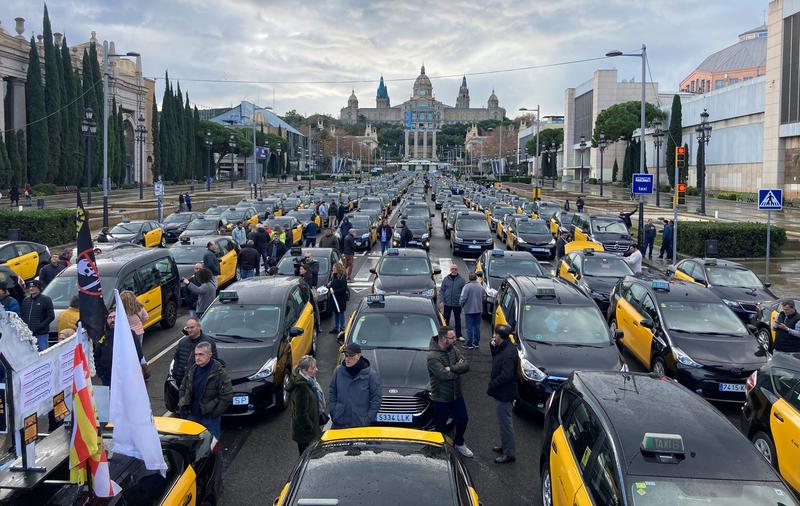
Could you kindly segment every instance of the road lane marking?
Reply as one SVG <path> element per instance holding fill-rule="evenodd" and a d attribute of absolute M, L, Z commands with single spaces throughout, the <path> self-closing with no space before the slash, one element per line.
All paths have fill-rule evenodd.
<path fill-rule="evenodd" d="M 180 338 L 157 354 L 156 356 L 151 359 L 148 360 L 148 364 L 152 364 L 153 363 L 157 360 L 159 359 L 176 346 L 180 342 Z"/>

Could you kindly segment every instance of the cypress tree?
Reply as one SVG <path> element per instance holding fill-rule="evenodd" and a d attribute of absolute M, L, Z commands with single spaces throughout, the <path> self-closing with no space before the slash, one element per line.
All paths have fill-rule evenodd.
<path fill-rule="evenodd" d="M 62 137 L 61 132 L 61 109 L 62 105 L 60 76 L 58 60 L 60 59 L 55 47 L 47 7 L 45 4 L 43 20 L 43 36 L 45 79 L 45 109 L 48 116 L 48 140 L 54 148 L 48 157 L 48 181 L 58 180 L 60 174 Z"/>
<path fill-rule="evenodd" d="M 74 75 L 66 36 L 63 36 L 60 55 L 61 65 L 61 78 L 63 93 L 62 135 L 61 165 L 64 173 L 64 184 L 72 184 L 79 173 L 78 147 L 80 131 L 80 118 L 77 106 Z"/>
<path fill-rule="evenodd" d="M 89 46 L 89 50 L 88 67 L 90 78 L 89 82 L 94 85 L 94 103 L 90 104 L 94 111 L 94 117 L 97 124 L 97 132 L 92 142 L 93 149 L 92 160 L 93 181 L 102 186 L 103 160 L 103 124 L 105 112 L 105 108 L 102 78 L 97 52 L 96 43 L 92 42 Z M 87 68 L 84 68 L 84 88 L 87 84 L 85 79 Z"/>
<path fill-rule="evenodd" d="M 205 150 L 204 137 L 201 131 L 199 112 L 197 106 L 194 106 L 193 113 L 193 140 L 195 147 L 195 157 L 192 175 L 194 179 L 198 178 L 198 171 L 204 170 L 205 164 L 203 163 Z"/>
<path fill-rule="evenodd" d="M 24 179 L 32 184 L 36 184 L 47 181 L 49 149 L 50 142 L 48 138 L 48 124 L 46 118 L 45 100 L 39 56 L 34 37 L 30 37 L 30 44 L 28 68 L 25 86 L 26 95 L 27 131 L 27 172 L 28 176 Z"/>
<path fill-rule="evenodd" d="M 15 181 L 17 186 L 23 185 L 28 182 L 27 171 L 27 144 L 25 131 L 21 129 L 16 132 L 16 137 L 20 162 L 20 169 L 18 175 L 19 179 Z"/>
<path fill-rule="evenodd" d="M 624 184 L 629 185 L 631 181 L 631 175 L 633 171 L 633 162 L 632 158 L 633 152 L 632 143 L 627 141 L 623 164 L 623 169 L 622 180 Z"/>
<path fill-rule="evenodd" d="M 81 131 L 81 123 L 84 117 L 84 101 L 82 81 L 80 74 L 76 68 L 73 72 L 73 88 L 75 97 L 74 112 L 75 122 L 74 126 L 76 133 L 76 137 L 74 141 L 75 150 L 74 155 L 74 167 L 75 173 L 73 177 L 73 182 L 77 182 L 78 187 L 85 176 L 85 146 L 83 137 Z"/>
<path fill-rule="evenodd" d="M 165 74 L 165 87 L 162 99 L 160 118 L 158 129 L 159 158 L 158 161 L 157 174 L 169 179 L 170 169 L 170 144 L 168 134 L 170 127 L 170 116 L 169 112 L 170 106 L 170 85 L 168 75 L 168 71 Z"/>
<path fill-rule="evenodd" d="M 679 175 L 680 181 L 685 181 L 688 185 L 688 177 L 689 155 L 689 147 L 688 143 L 684 145 L 686 156 L 686 163 L 684 169 L 680 170 Z"/>
<path fill-rule="evenodd" d="M 160 172 L 160 149 L 159 126 L 159 118 L 156 99 L 154 93 L 152 97 L 150 134 L 153 141 L 153 160 L 152 169 L 153 180 L 157 180 L 157 176 Z"/>
<path fill-rule="evenodd" d="M 669 178 L 670 185 L 674 186 L 675 148 L 680 145 L 682 138 L 682 108 L 680 96 L 675 94 L 673 98 L 671 109 L 670 124 L 667 132 L 666 155 L 665 160 L 667 171 Z"/>
<path fill-rule="evenodd" d="M 180 83 L 178 83 L 176 92 L 173 98 L 173 106 L 175 137 L 175 163 L 176 171 L 173 176 L 173 180 L 181 180 L 185 171 L 185 160 L 186 156 L 185 141 L 185 122 L 183 116 L 183 96 L 180 87 Z"/>
<path fill-rule="evenodd" d="M 183 111 L 184 121 L 186 156 L 186 169 L 184 172 L 184 179 L 188 179 L 195 168 L 195 149 L 196 145 L 194 131 L 194 120 L 188 94 L 186 94 L 184 113 Z"/>
<path fill-rule="evenodd" d="M 19 180 L 18 174 L 20 173 L 22 167 L 20 158 L 18 142 L 16 136 L 16 132 L 13 130 L 6 131 L 5 144 L 10 164 L 9 166 L 10 178 L 10 182 Z"/>

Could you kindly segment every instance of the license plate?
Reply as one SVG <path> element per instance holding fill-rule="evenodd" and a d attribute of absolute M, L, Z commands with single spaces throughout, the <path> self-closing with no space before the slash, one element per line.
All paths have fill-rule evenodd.
<path fill-rule="evenodd" d="M 413 418 L 412 414 L 394 413 L 381 413 L 379 412 L 376 417 L 376 422 L 383 422 L 406 423 L 411 423 Z"/>
<path fill-rule="evenodd" d="M 232 400 L 232 404 L 235 405 L 247 405 L 249 402 L 249 396 L 247 395 L 235 395 Z"/>
<path fill-rule="evenodd" d="M 541 252 L 548 252 L 551 250 L 548 248 L 535 247 L 530 249 L 532 249 L 532 251 Z"/>
<path fill-rule="evenodd" d="M 480 246 L 478 245 L 469 245 L 469 249 L 480 249 Z"/>
<path fill-rule="evenodd" d="M 420 243 L 417 241 L 409 241 L 408 244 L 411 245 L 417 245 Z"/>
<path fill-rule="evenodd" d="M 720 391 L 727 392 L 740 392 L 745 393 L 745 384 L 736 384 L 720 383 L 719 386 Z"/>

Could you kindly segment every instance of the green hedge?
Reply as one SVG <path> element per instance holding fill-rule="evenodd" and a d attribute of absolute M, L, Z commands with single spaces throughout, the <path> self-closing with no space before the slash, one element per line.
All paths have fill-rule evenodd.
<path fill-rule="evenodd" d="M 58 189 L 56 185 L 52 183 L 40 183 L 32 187 L 33 196 L 56 195 Z"/>
<path fill-rule="evenodd" d="M 719 192 L 716 196 L 717 199 L 733 201 L 738 201 L 741 194 L 737 192 L 729 191 L 722 191 L 724 192 Z"/>
<path fill-rule="evenodd" d="M 32 210 L 20 212 L 16 211 L 0 211 L 0 239 L 4 240 L 8 239 L 8 229 L 20 229 L 20 240 L 26 240 L 45 244 L 49 246 L 56 246 L 74 242 L 76 238 L 75 209 L 45 209 L 43 210 Z"/>
<path fill-rule="evenodd" d="M 692 256 L 703 256 L 705 249 L 705 240 L 714 239 L 718 241 L 719 256 L 725 258 L 741 258 L 762 257 L 766 256 L 766 242 L 767 228 L 766 224 L 753 222 L 737 223 L 697 222 L 679 222 L 678 229 L 678 249 L 681 253 Z M 786 229 L 772 225 L 771 234 L 771 255 L 778 256 L 786 240 Z"/>

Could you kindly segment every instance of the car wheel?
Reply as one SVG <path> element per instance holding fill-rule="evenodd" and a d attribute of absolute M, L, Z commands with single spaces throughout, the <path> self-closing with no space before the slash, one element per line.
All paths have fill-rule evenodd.
<path fill-rule="evenodd" d="M 166 242 L 166 238 L 162 235 L 159 246 L 161 248 L 166 248 L 167 243 Z"/>
<path fill-rule="evenodd" d="M 759 452 L 773 467 L 777 467 L 777 459 L 775 447 L 769 435 L 762 431 L 758 431 L 753 436 L 751 440 L 754 445 Z"/>
<path fill-rule="evenodd" d="M 234 281 L 236 282 L 241 281 L 241 272 L 239 268 L 236 268 L 235 271 Z"/>
<path fill-rule="evenodd" d="M 276 406 L 278 411 L 283 411 L 288 407 L 289 401 L 289 393 L 287 389 L 288 387 L 291 375 L 291 354 L 287 359 L 287 366 L 283 373 L 283 379 L 281 385 L 281 392 L 276 394 Z"/>
<path fill-rule="evenodd" d="M 545 506 L 553 506 L 552 495 L 552 483 L 551 476 L 549 468 L 549 463 L 545 462 L 542 471 L 541 475 L 542 477 L 541 482 L 542 504 Z"/>
<path fill-rule="evenodd" d="M 316 329 L 314 329 L 312 335 L 312 341 L 311 345 L 310 354 L 311 356 L 316 357 L 317 355 L 317 351 L 318 333 Z"/>
<path fill-rule="evenodd" d="M 759 343 L 765 350 L 769 350 L 771 345 L 771 341 L 772 337 L 769 329 L 765 328 L 760 328 L 756 333 L 756 338 Z"/>
<path fill-rule="evenodd" d="M 161 323 L 162 328 L 167 329 L 171 328 L 175 325 L 177 318 L 177 306 L 176 301 L 172 300 L 167 303 L 162 316 Z"/>
<path fill-rule="evenodd" d="M 659 376 L 667 376 L 666 371 L 664 360 L 660 357 L 657 357 L 652 360 L 651 365 L 651 369 L 653 373 Z"/>

